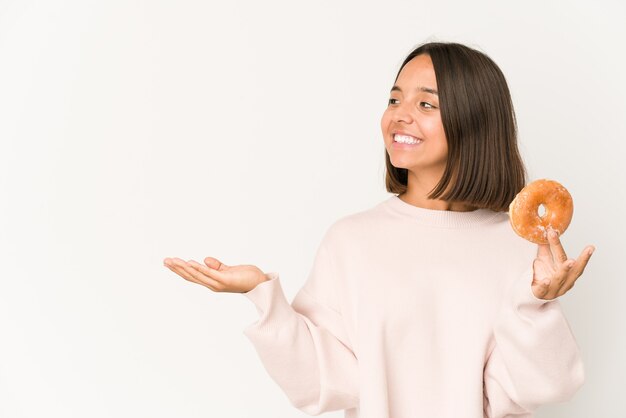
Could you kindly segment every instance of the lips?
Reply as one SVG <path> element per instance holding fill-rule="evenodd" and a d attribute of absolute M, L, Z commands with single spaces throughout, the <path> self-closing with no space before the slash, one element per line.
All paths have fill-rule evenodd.
<path fill-rule="evenodd" d="M 410 137 L 418 141 L 423 141 L 423 139 L 414 134 L 402 131 L 393 131 L 391 134 L 392 138 L 394 141 L 395 143 L 395 136 L 397 135 L 401 135 Z"/>
<path fill-rule="evenodd" d="M 409 132 L 401 131 L 392 131 L 392 135 L 398 134 L 401 135 L 411 136 L 416 138 L 420 138 L 418 136 Z"/>
<path fill-rule="evenodd" d="M 409 147 L 416 146 L 422 143 L 424 141 L 420 139 L 415 137 L 397 134 L 395 136 L 394 134 L 393 146 L 405 146 Z"/>

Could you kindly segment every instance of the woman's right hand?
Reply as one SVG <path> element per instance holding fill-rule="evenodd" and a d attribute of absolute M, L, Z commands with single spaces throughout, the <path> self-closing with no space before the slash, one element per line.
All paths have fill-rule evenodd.
<path fill-rule="evenodd" d="M 204 261 L 206 265 L 201 264 L 193 260 L 186 261 L 179 258 L 174 257 L 172 258 L 165 258 L 163 261 L 165 266 L 182 277 L 187 280 L 204 286 L 216 292 L 246 293 L 256 287 L 260 283 L 270 279 L 257 267 L 253 265 L 248 265 L 228 266 L 213 257 L 206 257 Z"/>

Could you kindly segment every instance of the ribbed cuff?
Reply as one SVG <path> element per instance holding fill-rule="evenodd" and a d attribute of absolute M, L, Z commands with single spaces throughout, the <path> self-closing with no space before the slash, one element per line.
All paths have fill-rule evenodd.
<path fill-rule="evenodd" d="M 254 303 L 257 309 L 259 316 L 259 320 L 249 325 L 248 328 L 269 326 L 276 318 L 287 317 L 294 313 L 293 309 L 286 298 L 279 279 L 279 274 L 275 272 L 265 273 L 271 279 L 260 283 L 254 288 L 249 291 L 242 294 Z"/>

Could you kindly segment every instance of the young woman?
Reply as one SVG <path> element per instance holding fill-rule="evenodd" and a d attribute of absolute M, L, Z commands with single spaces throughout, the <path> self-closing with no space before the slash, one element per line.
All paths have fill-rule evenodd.
<path fill-rule="evenodd" d="M 244 329 L 268 372 L 294 406 L 311 415 L 341 409 L 350 418 L 468 418 L 529 417 L 539 405 L 570 399 L 584 382 L 584 370 L 579 349 L 557 299 L 569 291 L 583 271 L 595 247 L 587 246 L 576 260 L 568 258 L 557 236 L 551 234 L 548 245 L 535 245 L 517 236 L 510 226 L 506 209 L 525 183 L 525 170 L 517 148 L 515 117 L 506 81 L 497 65 L 483 53 L 457 43 L 432 42 L 421 45 L 408 55 L 397 74 L 381 124 L 386 163 L 386 188 L 394 195 L 372 207 L 340 218 L 328 228 L 317 251 L 309 277 L 290 305 L 285 298 L 277 272 L 265 273 L 253 265 L 228 266 L 209 256 L 201 263 L 166 257 L 165 265 L 184 278 L 218 292 L 240 292 L 256 305 L 260 319 Z"/>

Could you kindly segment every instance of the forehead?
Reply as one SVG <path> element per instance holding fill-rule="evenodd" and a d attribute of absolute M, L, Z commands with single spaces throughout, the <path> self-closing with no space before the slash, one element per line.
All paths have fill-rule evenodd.
<path fill-rule="evenodd" d="M 427 55 L 419 55 L 408 62 L 402 69 L 395 84 L 401 87 L 403 91 L 413 90 L 416 86 L 423 86 L 435 89 L 437 88 L 435 73 L 431 58 Z"/>

